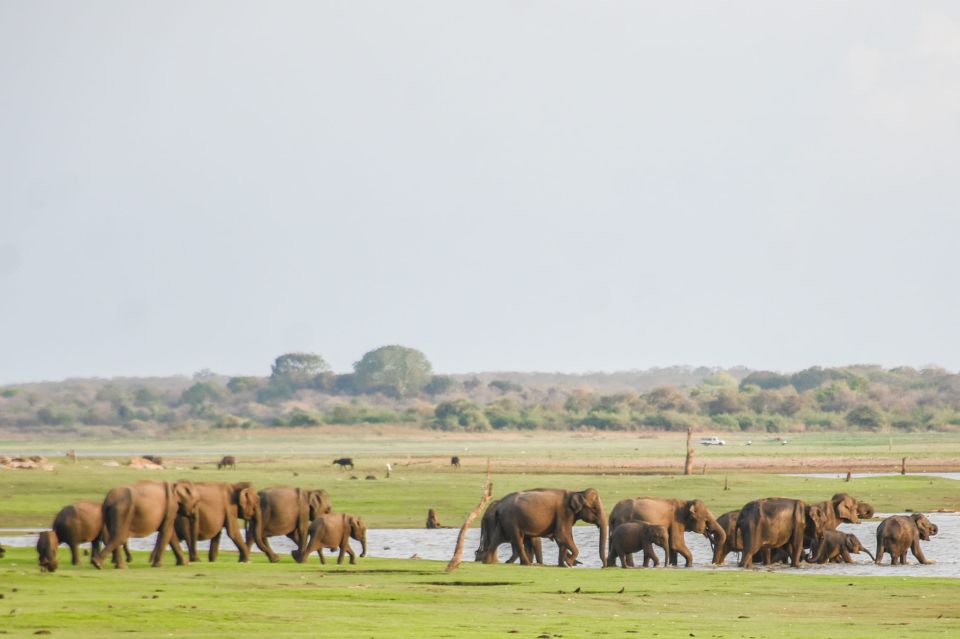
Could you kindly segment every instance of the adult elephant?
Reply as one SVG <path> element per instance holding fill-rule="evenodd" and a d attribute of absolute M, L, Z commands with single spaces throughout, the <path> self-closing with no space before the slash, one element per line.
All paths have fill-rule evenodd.
<path fill-rule="evenodd" d="M 742 547 L 741 558 L 738 566 L 747 568 L 752 567 L 756 553 L 763 551 L 764 563 L 768 564 L 774 551 L 782 547 L 788 552 L 791 566 L 799 567 L 801 556 L 803 552 L 805 535 L 815 540 L 821 534 L 827 517 L 821 505 L 810 505 L 800 500 L 785 498 L 767 498 L 750 502 L 742 508 L 737 520 L 736 535 L 740 536 Z"/>
<path fill-rule="evenodd" d="M 540 488 L 513 493 L 502 498 L 496 510 L 496 520 L 505 536 L 509 539 L 522 564 L 527 565 L 532 563 L 524 542 L 526 537 L 540 537 L 553 538 L 560 548 L 558 562 L 560 566 L 574 565 L 580 552 L 573 539 L 573 525 L 579 520 L 594 524 L 600 529 L 599 550 L 601 567 L 606 565 L 606 544 L 608 535 L 606 514 L 598 492 L 592 488 L 581 491 L 571 491 L 563 489 L 544 489 Z"/>
<path fill-rule="evenodd" d="M 639 497 L 622 500 L 615 505 L 610 515 L 609 529 L 613 530 L 620 524 L 632 521 L 641 521 L 666 527 L 669 535 L 669 565 L 678 565 L 678 555 L 684 556 L 687 568 L 692 565 L 692 553 L 685 544 L 684 533 L 688 531 L 703 534 L 709 539 L 717 539 L 722 546 L 726 541 L 727 533 L 700 499 L 685 500 L 650 497 Z M 717 564 L 719 555 L 715 552 L 713 561 Z"/>
<path fill-rule="evenodd" d="M 190 561 L 199 561 L 197 550 L 197 540 L 210 540 L 208 560 L 214 562 L 219 554 L 219 544 L 224 527 L 229 537 L 239 550 L 239 561 L 246 563 L 249 559 L 249 547 L 241 535 L 241 530 L 237 523 L 238 518 L 248 521 L 253 520 L 258 514 L 260 501 L 256 488 L 250 482 L 241 482 L 232 484 L 224 482 L 199 482 L 194 485 L 198 495 L 198 503 L 195 517 L 189 518 L 179 514 L 175 521 L 175 529 L 178 537 L 187 541 Z"/>
<path fill-rule="evenodd" d="M 271 562 L 279 562 L 279 557 L 269 545 L 268 537 L 285 535 L 297 544 L 298 550 L 302 550 L 307 541 L 310 522 L 322 515 L 332 512 L 332 504 L 329 494 L 324 490 L 311 490 L 287 487 L 274 487 L 259 491 L 259 510 L 252 519 L 248 519 L 246 541 L 249 547 L 252 541 L 266 554 Z"/>
<path fill-rule="evenodd" d="M 511 543 L 511 539 L 504 533 L 497 520 L 497 514 L 501 500 L 493 500 L 488 506 L 481 520 L 481 535 L 480 544 L 475 554 L 475 560 L 487 564 L 498 563 L 497 553 L 499 546 L 505 543 Z M 542 547 L 539 537 L 524 536 L 524 543 L 528 556 L 533 557 L 538 564 L 543 564 Z M 514 551 L 506 563 L 512 563 L 520 557 Z M 512 493 L 506 497 L 510 497 L 516 493 Z"/>
<path fill-rule="evenodd" d="M 72 564 L 76 566 L 81 564 L 79 544 L 91 542 L 93 554 L 99 550 L 102 536 L 103 522 L 101 504 L 85 499 L 63 507 L 55 517 L 51 530 L 40 533 L 37 546 L 39 564 L 43 571 L 54 572 L 58 566 L 57 552 L 59 544 L 67 544 L 70 549 Z M 127 544 L 122 544 L 127 562 L 132 560 Z"/>
<path fill-rule="evenodd" d="M 328 513 L 318 517 L 311 522 L 309 529 L 309 539 L 304 546 L 303 550 L 292 550 L 292 557 L 299 563 L 305 563 L 312 552 L 316 551 L 320 559 L 321 564 L 325 564 L 325 559 L 322 552 L 324 548 L 339 549 L 338 564 L 342 564 L 344 555 L 348 553 L 351 565 L 356 563 L 356 556 L 349 543 L 351 537 L 361 543 L 361 552 L 360 557 L 366 557 L 366 526 L 363 518 L 343 513 Z"/>
<path fill-rule="evenodd" d="M 877 548 L 874 562 L 879 565 L 885 553 L 890 553 L 892 565 L 905 565 L 907 551 L 911 550 L 914 556 L 920 564 L 926 564 L 933 563 L 926 559 L 919 544 L 921 540 L 929 541 L 931 536 L 938 534 L 938 527 L 927 519 L 924 514 L 916 513 L 910 516 L 897 515 L 888 517 L 881 522 L 876 530 Z"/>
<path fill-rule="evenodd" d="M 187 517 L 195 517 L 199 498 L 193 483 L 189 481 L 170 482 L 150 480 L 144 480 L 131 485 L 116 487 L 109 491 L 102 504 L 104 540 L 105 546 L 99 551 L 94 553 L 91 561 L 98 569 L 102 568 L 104 555 L 113 553 L 131 537 L 145 537 L 157 532 L 157 540 L 151 555 L 151 566 L 160 566 L 164 547 L 169 544 L 176 557 L 178 566 L 187 564 L 178 541 L 175 537 L 174 521 L 178 513 Z M 117 568 L 126 568 L 126 563 L 122 556 L 115 555 Z"/>

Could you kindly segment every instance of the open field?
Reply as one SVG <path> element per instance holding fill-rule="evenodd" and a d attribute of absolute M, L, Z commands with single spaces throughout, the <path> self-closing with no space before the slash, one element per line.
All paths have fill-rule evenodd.
<path fill-rule="evenodd" d="M 263 432 L 248 433 L 248 439 L 74 442 L 2 444 L 0 451 L 30 450 L 51 453 L 68 446 L 92 452 L 157 452 L 164 455 L 168 468 L 157 472 L 104 466 L 104 458 L 82 457 L 76 465 L 61 457 L 52 458 L 56 471 L 0 471 L 0 527 L 48 526 L 54 513 L 63 505 L 78 498 L 100 499 L 111 486 L 147 478 L 252 481 L 258 486 L 295 485 L 325 488 L 332 494 L 336 509 L 363 514 L 371 527 L 422 527 L 428 508 L 436 508 L 445 524 L 458 522 L 476 503 L 483 481 L 487 455 L 491 458 L 495 495 L 534 486 L 597 487 L 608 509 L 620 499 L 644 494 L 704 499 L 715 514 L 739 507 L 745 502 L 762 496 L 785 495 L 818 501 L 844 490 L 872 503 L 880 513 L 913 510 L 960 509 L 960 484 L 953 480 L 918 476 L 863 478 L 852 482 L 751 472 L 754 451 L 762 451 L 760 457 L 785 457 L 785 448 L 809 463 L 802 470 L 822 470 L 810 460 L 828 458 L 831 450 L 847 450 L 891 464 L 901 454 L 941 461 L 960 451 L 960 435 L 914 435 L 895 441 L 893 458 L 873 436 L 808 435 L 786 447 L 757 442 L 752 446 L 698 447 L 697 460 L 706 461 L 708 473 L 685 476 L 623 467 L 631 461 L 628 446 L 642 447 L 663 464 L 669 459 L 672 474 L 682 462 L 684 439 L 680 437 L 599 437 L 538 433 L 535 438 L 515 433 L 489 435 L 485 438 L 439 436 L 421 431 L 404 431 L 358 438 L 338 432 L 316 433 L 300 430 L 265 437 Z M 236 471 L 216 471 L 215 462 L 223 452 L 237 453 L 240 462 Z M 339 454 L 352 454 L 358 466 L 354 471 L 339 471 L 329 461 Z M 458 471 L 449 467 L 449 454 L 461 454 L 464 466 Z M 731 461 L 730 470 L 716 468 L 718 459 Z M 386 462 L 393 463 L 392 478 L 384 479 Z M 368 473 L 379 477 L 376 481 L 363 480 Z"/>
<path fill-rule="evenodd" d="M 359 637 L 574 637 L 599 636 L 696 637 L 876 637 L 880 636 L 947 637 L 960 634 L 960 580 L 916 578 L 802 576 L 762 572 L 690 572 L 682 570 L 574 570 L 467 563 L 451 575 L 444 574 L 442 562 L 367 559 L 352 567 L 268 563 L 261 555 L 248 565 L 237 564 L 227 555 L 219 563 L 150 569 L 144 552 L 126 572 L 66 566 L 54 574 L 38 574 L 32 550 L 14 548 L 0 564 L 0 613 L 7 636 L 24 637 L 44 629 L 54 636 L 84 637 L 139 636 L 216 637 L 267 634 L 273 638 L 333 635 Z"/>

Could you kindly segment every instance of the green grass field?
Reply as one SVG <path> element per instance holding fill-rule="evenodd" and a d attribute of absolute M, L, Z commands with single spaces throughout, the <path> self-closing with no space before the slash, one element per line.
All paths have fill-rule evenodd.
<path fill-rule="evenodd" d="M 618 636 L 697 637 L 874 637 L 887 633 L 922 637 L 960 635 L 960 580 L 910 577 L 845 577 L 752 571 L 600 570 L 478 565 L 470 560 L 450 576 L 437 561 L 364 559 L 356 566 L 270 564 L 258 553 L 250 565 L 238 565 L 227 552 L 218 563 L 175 567 L 170 556 L 163 568 L 149 569 L 143 552 L 127 572 L 63 565 L 56 574 L 39 574 L 33 549 L 10 549 L 0 564 L 0 635 L 31 636 L 38 630 L 71 637 L 128 635 L 206 637 L 260 633 L 275 637 L 344 634 L 355 637 Z M 955 480 L 909 476 L 841 480 L 791 477 L 739 469 L 693 475 L 636 473 L 607 462 L 612 459 L 631 460 L 630 444 L 651 458 L 682 459 L 683 438 L 537 433 L 485 438 L 385 431 L 358 439 L 349 433 L 294 431 L 283 441 L 256 433 L 229 433 L 231 440 L 3 442 L 0 451 L 47 450 L 56 470 L 0 471 L 0 527 L 48 527 L 57 509 L 78 498 L 100 499 L 110 487 L 142 479 L 249 480 L 260 486 L 291 485 L 327 488 L 337 510 L 362 514 L 371 527 L 423 527 L 427 509 L 436 507 L 444 524 L 458 525 L 479 499 L 488 455 L 493 461 L 494 495 L 536 486 L 597 487 L 609 510 L 619 499 L 642 494 L 704 499 L 716 515 L 760 496 L 783 495 L 818 501 L 844 490 L 884 511 L 960 509 L 960 485 Z M 892 458 L 905 453 L 948 461 L 960 453 L 960 436 L 909 436 L 890 445 L 888 437 L 808 435 L 785 446 L 757 442 L 751 446 L 698 449 L 698 458 L 793 454 L 811 460 L 839 453 Z M 131 451 L 162 453 L 171 467 L 159 472 L 104 465 L 107 457 L 83 457 L 75 464 L 52 453 L 69 448 L 117 455 Z M 213 462 L 224 452 L 239 455 L 237 471 L 217 471 Z M 358 465 L 354 472 L 337 470 L 329 461 L 340 453 L 354 456 Z M 460 454 L 465 465 L 458 471 L 446 464 L 449 454 Z M 391 479 L 384 478 L 386 462 L 395 464 Z"/>
<path fill-rule="evenodd" d="M 809 576 L 749 571 L 692 572 L 681 569 L 583 570 L 466 563 L 453 574 L 444 574 L 442 562 L 366 559 L 355 566 L 298 565 L 288 561 L 272 565 L 259 555 L 250 565 L 236 564 L 228 554 L 218 563 L 152 569 L 146 566 L 146 553 L 139 553 L 128 571 L 66 566 L 54 574 L 38 574 L 33 551 L 16 548 L 0 564 L 0 629 L 9 636 L 30 636 L 42 629 L 54 636 L 83 637 L 141 636 L 210 637 L 264 635 L 272 637 L 334 636 L 367 637 L 582 637 L 605 636 L 692 637 L 874 637 L 883 636 L 947 637 L 960 635 L 960 581 L 949 579 Z"/>

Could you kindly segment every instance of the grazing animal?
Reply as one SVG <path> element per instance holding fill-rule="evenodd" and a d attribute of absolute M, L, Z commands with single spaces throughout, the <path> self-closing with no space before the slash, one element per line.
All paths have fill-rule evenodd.
<path fill-rule="evenodd" d="M 217 465 L 219 471 L 219 469 L 227 468 L 236 469 L 236 460 L 235 456 L 229 455 L 223 457 Z"/>
<path fill-rule="evenodd" d="M 452 466 L 459 469 L 460 467 L 460 460 L 459 456 L 452 456 L 450 462 L 451 466 Z"/>
<path fill-rule="evenodd" d="M 352 459 L 347 457 L 334 459 L 332 463 L 340 466 L 340 470 L 345 470 L 348 466 L 352 470 L 354 469 L 354 465 Z"/>
<path fill-rule="evenodd" d="M 147 460 L 159 466 L 163 466 L 163 462 L 162 457 L 155 455 L 142 455 L 142 458 Z"/>
<path fill-rule="evenodd" d="M 85 500 L 81 500 L 61 509 L 55 517 L 51 529 L 40 534 L 37 546 L 41 571 L 55 572 L 58 566 L 57 554 L 59 544 L 66 544 L 70 547 L 72 565 L 81 565 L 79 544 L 90 542 L 94 553 L 99 550 L 102 539 L 103 521 L 100 503 Z M 127 562 L 132 559 L 127 544 L 122 544 Z"/>

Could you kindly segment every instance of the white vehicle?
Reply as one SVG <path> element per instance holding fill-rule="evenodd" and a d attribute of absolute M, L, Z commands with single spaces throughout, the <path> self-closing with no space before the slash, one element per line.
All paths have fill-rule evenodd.
<path fill-rule="evenodd" d="M 725 441 L 715 436 L 701 438 L 700 443 L 702 445 L 708 446 L 713 445 L 718 445 L 722 446 L 725 445 Z"/>

